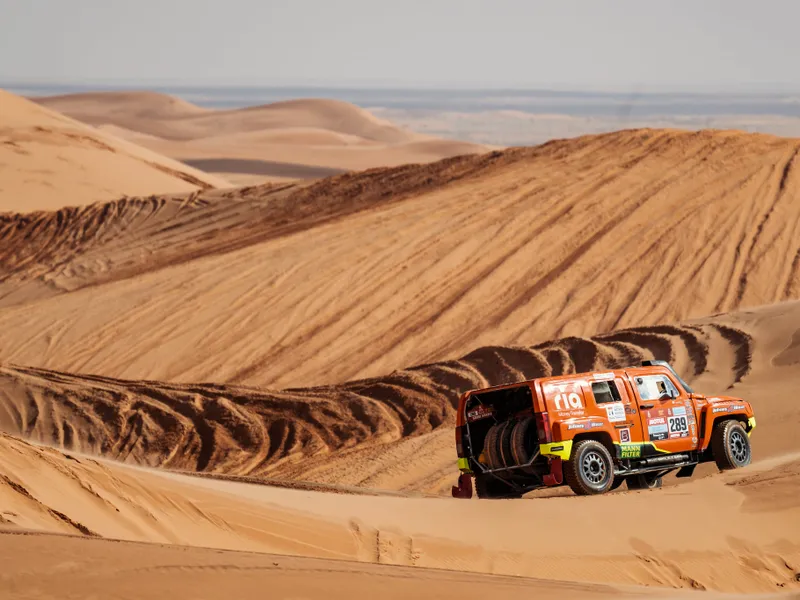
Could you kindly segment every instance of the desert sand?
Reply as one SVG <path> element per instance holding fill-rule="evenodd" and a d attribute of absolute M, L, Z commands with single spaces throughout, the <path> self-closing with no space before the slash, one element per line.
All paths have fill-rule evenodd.
<path fill-rule="evenodd" d="M 0 360 L 24 365 L 132 379 L 230 382 L 278 387 L 321 385 L 377 376 L 412 365 L 457 357 L 484 345 L 531 345 L 560 337 L 591 335 L 628 327 L 664 324 L 800 297 L 800 170 L 795 169 L 800 141 L 730 132 L 688 132 L 644 130 L 558 141 L 543 146 L 342 175 L 299 187 L 270 186 L 229 193 L 214 191 L 189 198 L 142 200 L 4 218 L 0 256 L 11 255 L 0 278 L 0 326 L 6 335 Z"/>
<path fill-rule="evenodd" d="M 231 186 L 228 182 L 81 123 L 0 89 L 0 211 L 25 212 L 39 210 L 58 209 L 64 206 L 89 204 L 98 201 L 116 199 L 123 195 L 181 192 Z"/>
<path fill-rule="evenodd" d="M 489 146 L 420 134 L 399 127 L 351 104 L 327 99 L 314 99 L 287 101 L 241 109 L 219 110 L 204 109 L 169 95 L 146 92 L 102 92 L 35 98 L 38 103 L 111 132 L 157 152 L 185 162 L 210 173 L 218 174 L 235 183 L 246 184 L 311 179 L 329 176 L 350 170 L 428 162 L 451 156 L 484 152 Z"/>
<path fill-rule="evenodd" d="M 207 598 L 258 597 L 421 597 L 724 597 L 727 592 L 788 599 L 800 593 L 800 454 L 795 432 L 800 422 L 800 204 L 796 164 L 800 140 L 718 131 L 635 130 L 326 178 L 232 189 L 174 190 L 154 195 L 16 209 L 0 216 L 0 526 L 1 589 L 11 597 L 79 597 L 111 591 L 124 598 L 188 595 Z M 456 397 L 467 389 L 546 375 L 635 364 L 646 358 L 666 359 L 701 392 L 742 396 L 753 403 L 759 425 L 753 434 L 754 462 L 748 469 L 720 474 L 708 464 L 690 481 L 669 478 L 662 489 L 579 498 L 562 488 L 507 501 L 455 500 L 448 495 L 456 476 L 453 428 Z M 199 124 L 208 111 L 156 96 L 141 118 Z M 33 145 L 23 166 L 30 172 L 50 155 Z M 369 136 L 394 135 L 386 124 L 372 123 Z M 93 112 L 118 110 L 101 95 Z M 121 114 L 130 115 L 135 102 L 122 102 Z"/>

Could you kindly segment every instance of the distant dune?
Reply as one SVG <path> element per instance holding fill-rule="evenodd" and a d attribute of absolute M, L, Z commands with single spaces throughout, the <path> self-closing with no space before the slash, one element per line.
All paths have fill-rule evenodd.
<path fill-rule="evenodd" d="M 449 159 L 431 164 L 340 175 L 309 186 L 253 188 L 231 193 L 209 192 L 193 198 L 140 200 L 4 219 L 0 224 L 0 304 L 0 324 L 5 334 L 0 359 L 30 366 L 127 378 L 184 382 L 213 380 L 280 387 L 324 384 L 384 374 L 400 367 L 458 356 L 484 345 L 527 345 L 569 335 L 590 335 L 633 326 L 662 324 L 800 297 L 800 178 L 796 167 L 799 141 L 757 135 L 640 130 L 554 142 L 539 147 Z"/>
<path fill-rule="evenodd" d="M 379 120 L 368 112 L 351 104 L 335 100 L 315 99 L 287 101 L 261 106 L 230 110 L 206 110 L 171 96 L 149 92 L 101 92 L 36 98 L 37 103 L 93 125 L 114 124 L 130 130 L 144 133 L 170 140 L 188 140 L 274 129 L 301 128 L 314 128 L 381 142 L 403 142 L 422 137 L 402 130 L 386 121 Z"/>
<path fill-rule="evenodd" d="M 432 161 L 451 156 L 484 152 L 488 146 L 422 135 L 399 127 L 349 103 L 325 99 L 303 99 L 232 110 L 206 110 L 171 96 L 146 92 L 106 92 L 34 98 L 39 104 L 65 113 L 76 119 L 101 127 L 114 126 L 117 133 L 129 132 L 129 138 L 156 151 L 208 170 L 229 175 L 231 180 L 244 182 L 266 180 L 319 178 L 329 174 L 319 168 L 350 170 Z"/>
<path fill-rule="evenodd" d="M 0 164 L 2 171 L 0 178 L 0 211 L 28 211 L 60 208 L 67 205 L 85 204 L 118 198 L 121 194 L 138 195 L 157 193 L 171 193 L 230 186 L 225 180 L 203 172 L 73 120 L 46 108 L 0 90 Z"/>

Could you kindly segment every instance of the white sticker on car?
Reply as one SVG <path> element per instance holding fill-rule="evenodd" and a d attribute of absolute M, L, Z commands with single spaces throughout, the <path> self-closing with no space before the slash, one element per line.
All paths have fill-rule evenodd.
<path fill-rule="evenodd" d="M 605 406 L 607 417 L 609 422 L 621 422 L 626 420 L 626 416 L 625 409 L 623 403 L 619 402 Z"/>
<path fill-rule="evenodd" d="M 672 416 L 668 418 L 669 432 L 671 436 L 678 436 L 682 434 L 686 434 L 689 430 L 689 426 L 687 418 L 684 416 Z"/>

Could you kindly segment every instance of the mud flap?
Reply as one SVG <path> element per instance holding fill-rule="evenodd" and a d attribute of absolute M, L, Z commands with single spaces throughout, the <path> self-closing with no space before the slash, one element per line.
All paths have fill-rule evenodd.
<path fill-rule="evenodd" d="M 453 498 L 460 498 L 467 499 L 472 498 L 473 490 L 472 477 L 467 474 L 463 473 L 458 477 L 458 486 L 452 486 L 451 490 Z"/>
<path fill-rule="evenodd" d="M 688 465 L 680 468 L 677 473 L 675 477 L 682 478 L 691 477 L 695 469 L 696 465 L 692 464 L 693 465 Z"/>
<path fill-rule="evenodd" d="M 555 486 L 563 483 L 563 478 L 562 459 L 557 457 L 550 459 L 550 473 L 544 476 L 543 483 L 547 486 Z"/>

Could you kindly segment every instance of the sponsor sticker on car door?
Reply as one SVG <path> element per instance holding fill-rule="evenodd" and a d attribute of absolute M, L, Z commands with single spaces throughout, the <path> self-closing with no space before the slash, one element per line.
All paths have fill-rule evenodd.
<path fill-rule="evenodd" d="M 666 417 L 655 417 L 648 420 L 648 435 L 650 440 L 653 441 L 665 440 L 669 438 L 669 427 Z"/>

